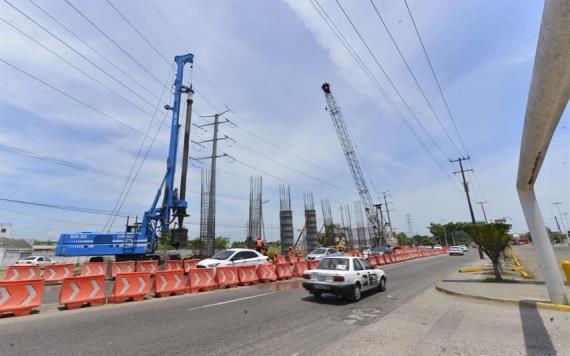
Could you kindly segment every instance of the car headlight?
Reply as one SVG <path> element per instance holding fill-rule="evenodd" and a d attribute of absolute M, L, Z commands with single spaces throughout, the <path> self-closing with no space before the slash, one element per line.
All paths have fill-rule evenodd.
<path fill-rule="evenodd" d="M 215 264 L 211 264 L 207 267 L 216 267 L 221 263 L 213 263 Z"/>

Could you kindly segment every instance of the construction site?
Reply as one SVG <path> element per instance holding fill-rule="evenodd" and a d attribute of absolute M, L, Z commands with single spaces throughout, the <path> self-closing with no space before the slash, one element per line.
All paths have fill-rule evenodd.
<path fill-rule="evenodd" d="M 0 13 L 0 355 L 410 355 L 568 355 L 570 326 L 565 315 L 570 311 L 569 131 L 570 63 L 570 0 L 478 2 L 400 0 L 396 1 L 300 0 L 203 1 L 193 0 L 1 0 Z"/>

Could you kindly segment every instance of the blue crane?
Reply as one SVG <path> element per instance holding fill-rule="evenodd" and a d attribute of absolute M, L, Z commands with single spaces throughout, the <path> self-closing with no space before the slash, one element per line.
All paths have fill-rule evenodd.
<path fill-rule="evenodd" d="M 170 237 L 170 241 L 176 246 L 187 240 L 187 231 L 184 227 L 183 222 L 186 216 L 187 202 L 185 198 L 187 165 L 193 88 L 183 86 L 183 74 L 185 65 L 193 62 L 194 54 L 187 54 L 174 57 L 177 69 L 174 85 L 173 98 L 173 106 L 165 106 L 166 109 L 172 111 L 170 138 L 166 172 L 149 210 L 144 213 L 142 223 L 136 223 L 132 226 L 127 225 L 127 232 L 88 232 L 66 233 L 60 235 L 56 250 L 56 256 L 102 256 L 115 255 L 117 259 L 139 259 L 154 253 L 158 244 L 158 236 L 163 238 Z M 178 139 L 180 126 L 179 117 L 182 93 L 188 93 L 188 102 L 184 138 L 183 162 L 180 193 L 174 187 L 174 182 L 177 158 Z M 174 229 L 169 228 L 174 219 L 178 219 L 178 227 Z M 162 204 L 157 205 L 162 195 Z"/>

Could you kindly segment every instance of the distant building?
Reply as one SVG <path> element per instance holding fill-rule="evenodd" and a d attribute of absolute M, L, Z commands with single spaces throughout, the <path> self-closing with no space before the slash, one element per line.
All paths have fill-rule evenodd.
<path fill-rule="evenodd" d="M 10 223 L 0 223 L 0 237 L 7 237 L 7 238 L 11 237 L 12 231 L 12 224 Z"/>
<path fill-rule="evenodd" d="M 33 251 L 32 245 L 24 240 L 20 239 L 13 239 L 5 237 L 0 237 L 0 267 L 4 267 L 10 265 L 14 263 L 18 260 L 28 256 L 32 255 Z"/>

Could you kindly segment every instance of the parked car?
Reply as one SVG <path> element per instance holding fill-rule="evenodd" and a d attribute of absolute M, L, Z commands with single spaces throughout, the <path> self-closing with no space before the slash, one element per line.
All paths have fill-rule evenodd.
<path fill-rule="evenodd" d="M 386 246 L 379 246 L 371 249 L 370 250 L 370 255 L 373 256 L 381 256 L 383 255 L 391 252 L 391 248 Z"/>
<path fill-rule="evenodd" d="M 333 248 L 319 247 L 321 248 L 317 248 L 310 253 L 306 257 L 307 260 L 320 260 L 325 257 L 334 256 L 341 256 L 342 254 L 337 249 Z"/>
<path fill-rule="evenodd" d="M 464 252 L 468 252 L 468 247 L 465 245 L 459 245 L 459 246 Z"/>
<path fill-rule="evenodd" d="M 456 255 L 460 255 L 463 256 L 464 254 L 464 253 L 463 249 L 459 246 L 450 246 L 448 252 L 450 256 Z"/>
<path fill-rule="evenodd" d="M 442 248 L 442 246 L 440 245 L 435 245 L 434 244 L 433 249 L 437 249 L 441 250 Z"/>
<path fill-rule="evenodd" d="M 256 265 L 265 263 L 268 261 L 268 257 L 261 254 L 255 250 L 239 248 L 235 248 L 233 249 L 228 249 L 220 251 L 210 258 L 204 259 L 197 263 L 197 268 L 208 268 L 230 266 L 241 266 Z"/>
<path fill-rule="evenodd" d="M 331 294 L 348 299 L 354 302 L 360 301 L 362 292 L 370 290 L 375 290 L 381 292 L 386 291 L 386 276 L 384 271 L 377 267 L 372 266 L 365 258 L 343 256 L 341 257 L 325 257 L 319 264 L 316 269 L 307 271 L 303 274 L 303 287 L 311 293 L 315 298 L 320 298 L 323 293 Z"/>
<path fill-rule="evenodd" d="M 32 265 L 39 266 L 42 268 L 47 265 L 52 265 L 56 263 L 48 258 L 43 256 L 29 256 L 27 257 L 19 260 L 14 264 L 21 265 Z"/>

